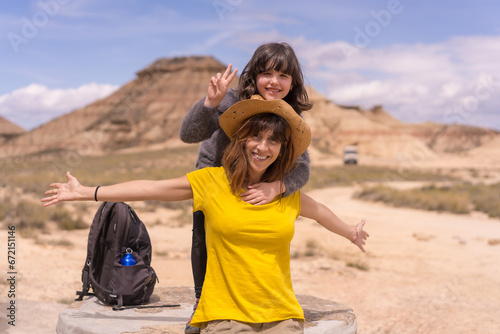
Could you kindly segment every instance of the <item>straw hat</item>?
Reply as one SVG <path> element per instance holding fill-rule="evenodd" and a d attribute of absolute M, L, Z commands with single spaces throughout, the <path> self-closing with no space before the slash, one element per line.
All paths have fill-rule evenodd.
<path fill-rule="evenodd" d="M 282 100 L 265 100 L 259 95 L 253 95 L 250 99 L 239 101 L 226 110 L 219 118 L 219 125 L 230 139 L 245 120 L 255 115 L 262 113 L 273 113 L 280 116 L 286 120 L 291 129 L 291 142 L 294 148 L 295 159 L 305 152 L 311 141 L 311 132 L 309 126 L 301 116 L 299 116 L 289 104 Z"/>

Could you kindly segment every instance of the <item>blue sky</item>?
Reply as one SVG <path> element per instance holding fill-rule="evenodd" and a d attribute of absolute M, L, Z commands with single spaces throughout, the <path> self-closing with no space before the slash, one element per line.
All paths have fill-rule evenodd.
<path fill-rule="evenodd" d="M 2 58 L 0 65 L 0 115 L 29 130 L 49 120 L 108 95 L 114 90 L 134 78 L 136 72 L 161 57 L 211 55 L 226 64 L 232 63 L 241 70 L 259 44 L 271 41 L 285 41 L 293 46 L 302 65 L 307 81 L 318 91 L 339 104 L 358 105 L 367 108 L 380 104 L 390 113 L 401 120 L 414 123 L 429 121 L 477 125 L 500 129 L 500 2 L 493 0 L 480 1 L 464 0 L 397 0 L 319 1 L 203 0 L 166 1 L 152 0 L 31 0 L 4 2 L 0 14 L 0 51 Z"/>

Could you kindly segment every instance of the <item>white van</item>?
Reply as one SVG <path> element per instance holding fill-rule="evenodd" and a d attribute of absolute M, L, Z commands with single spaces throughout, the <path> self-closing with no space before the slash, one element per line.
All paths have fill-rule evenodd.
<path fill-rule="evenodd" d="M 343 157 L 344 161 L 344 164 L 357 164 L 358 162 L 358 157 L 357 146 L 351 145 L 344 147 L 344 153 Z"/>

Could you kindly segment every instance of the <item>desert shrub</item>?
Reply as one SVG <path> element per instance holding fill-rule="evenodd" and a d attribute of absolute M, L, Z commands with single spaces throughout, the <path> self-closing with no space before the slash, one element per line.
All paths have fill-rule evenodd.
<path fill-rule="evenodd" d="M 28 237 L 32 237 L 39 232 L 45 233 L 48 226 L 48 222 L 52 221 L 56 222 L 57 226 L 62 229 L 69 230 L 86 228 L 87 226 L 80 217 L 73 218 L 73 214 L 63 207 L 59 207 L 52 210 L 47 210 L 40 204 L 29 200 L 19 199 L 15 201 L 8 197 L 5 197 L 0 205 L 0 220 L 3 228 L 14 225 L 21 235 Z"/>
<path fill-rule="evenodd" d="M 61 230 L 67 230 L 84 229 L 88 227 L 88 223 L 87 225 L 79 215 L 75 219 L 73 214 L 69 212 L 69 211 L 62 207 L 56 207 L 50 214 L 50 220 L 54 221 Z"/>
<path fill-rule="evenodd" d="M 377 186 L 365 187 L 359 192 L 355 193 L 353 197 L 356 198 L 365 200 L 369 201 L 378 202 L 389 203 L 393 201 L 396 195 L 397 190 L 387 186 L 381 185 L 375 185 Z"/>
<path fill-rule="evenodd" d="M 304 256 L 309 257 L 314 256 L 318 253 L 319 247 L 319 246 L 317 241 L 313 239 L 308 239 L 306 243 L 306 249 L 304 253 Z"/>
<path fill-rule="evenodd" d="M 9 226 L 16 226 L 16 230 L 23 236 L 32 236 L 37 231 L 45 231 L 48 215 L 41 205 L 36 206 L 32 202 L 23 200 L 14 201 L 8 197 L 4 197 L 0 210 L 0 220 L 2 223 L 2 228 L 6 228 Z"/>
<path fill-rule="evenodd" d="M 193 221 L 193 219 L 192 206 L 190 207 L 186 207 L 182 208 L 182 212 L 175 217 L 173 219 L 179 227 L 192 225 Z"/>
<path fill-rule="evenodd" d="M 398 190 L 382 185 L 373 186 L 364 188 L 359 192 L 355 193 L 354 197 L 365 200 L 381 202 L 398 207 L 408 207 L 419 209 L 437 211 L 445 211 L 460 214 L 465 214 L 469 213 L 473 210 L 481 211 L 487 214 L 491 217 L 500 217 L 500 211 L 498 203 L 500 202 L 500 183 L 491 185 L 479 184 L 472 184 L 463 182 L 452 186 L 442 186 L 430 185 L 418 189 L 404 190 Z"/>
<path fill-rule="evenodd" d="M 387 183 L 395 181 L 444 181 L 455 180 L 452 177 L 438 173 L 434 173 L 415 170 L 399 171 L 397 169 L 382 167 L 357 165 L 353 166 L 346 166 L 343 165 L 339 166 L 328 167 L 320 166 L 312 166 L 310 178 L 308 184 L 306 185 L 307 189 L 322 188 L 335 185 L 349 185 L 357 183 L 370 182 L 374 182 Z"/>
<path fill-rule="evenodd" d="M 25 193 L 34 193 L 40 196 L 48 187 L 50 182 L 65 182 L 64 173 L 68 170 L 84 184 L 93 185 L 103 185 L 127 181 L 133 179 L 160 179 L 176 177 L 193 170 L 197 153 L 197 145 L 154 151 L 147 151 L 119 154 L 109 154 L 101 156 L 79 156 L 76 152 L 68 151 L 47 152 L 42 155 L 26 156 L 14 159 L 8 159 L 0 160 L 0 168 L 2 172 L 0 176 L 0 187 L 5 186 L 22 189 Z"/>
<path fill-rule="evenodd" d="M 37 245 L 41 245 L 46 246 L 46 245 L 57 246 L 68 247 L 72 247 L 75 245 L 70 241 L 65 239 L 55 240 L 47 240 L 43 239 L 35 238 L 35 242 Z"/>
<path fill-rule="evenodd" d="M 366 263 L 356 262 L 347 262 L 346 265 L 347 267 L 351 267 L 362 271 L 369 271 L 369 267 Z"/>
<path fill-rule="evenodd" d="M 461 190 L 465 191 L 469 194 L 470 198 L 475 210 L 483 212 L 494 218 L 500 218 L 500 183 L 487 185 L 485 184 L 465 184 L 461 186 Z"/>
<path fill-rule="evenodd" d="M 0 187 L 4 187 L 10 190 L 16 189 L 16 193 L 33 194 L 38 198 L 42 197 L 51 182 L 66 182 L 64 174 L 68 169 L 82 184 L 91 185 L 103 185 L 121 182 L 133 179 L 162 179 L 176 177 L 193 170 L 197 153 L 198 145 L 192 145 L 187 147 L 166 149 L 157 151 L 145 151 L 122 154 L 111 154 L 100 156 L 80 156 L 77 152 L 67 151 L 46 152 L 42 154 L 0 160 Z M 46 231 L 48 221 L 54 221 L 60 229 L 70 230 L 89 227 L 81 218 L 61 206 L 56 206 L 48 210 L 39 203 L 17 200 L 12 202 L 9 197 L 5 197 L 0 203 L 0 226 L 4 228 L 9 225 L 15 224 L 23 234 L 31 236 L 37 231 Z M 178 203 L 150 202 L 149 206 L 154 207 L 158 206 L 183 209 L 191 205 L 190 200 Z"/>
<path fill-rule="evenodd" d="M 154 211 L 159 207 L 168 209 L 173 210 L 187 210 L 191 208 L 192 208 L 192 200 L 180 201 L 173 202 L 153 201 L 148 201 L 150 200 L 146 201 L 145 202 L 149 210 Z"/>

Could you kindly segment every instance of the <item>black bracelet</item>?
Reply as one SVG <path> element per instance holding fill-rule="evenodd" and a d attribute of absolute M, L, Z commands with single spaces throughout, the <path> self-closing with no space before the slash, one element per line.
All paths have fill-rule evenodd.
<path fill-rule="evenodd" d="M 98 202 L 97 195 L 98 190 L 100 187 L 101 186 L 97 186 L 95 191 L 94 198 L 96 202 Z"/>

